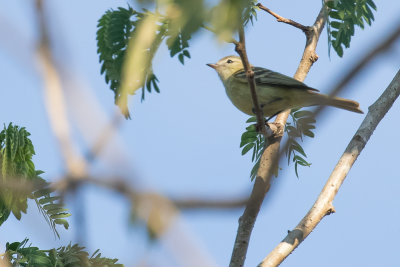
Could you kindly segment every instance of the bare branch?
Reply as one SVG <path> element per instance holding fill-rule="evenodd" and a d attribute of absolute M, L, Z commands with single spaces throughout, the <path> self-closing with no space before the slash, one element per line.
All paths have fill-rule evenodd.
<path fill-rule="evenodd" d="M 219 199 L 190 198 L 176 199 L 171 199 L 172 202 L 180 209 L 192 210 L 195 209 L 234 209 L 241 208 L 246 205 L 248 201 L 248 197 L 244 197 L 240 198 L 235 198 L 223 200 Z"/>
<path fill-rule="evenodd" d="M 380 43 L 362 58 L 351 70 L 346 72 L 346 74 L 338 84 L 330 91 L 329 95 L 335 96 L 339 94 L 345 87 L 361 70 L 365 68 L 367 64 L 368 64 L 379 55 L 388 50 L 392 45 L 400 36 L 400 22 L 398 22 L 395 30 L 384 39 L 382 42 L 380 36 L 378 40 Z M 325 106 L 318 106 L 314 112 L 315 116 L 327 107 Z M 390 31 L 396 25 L 390 24 L 387 31 Z"/>
<path fill-rule="evenodd" d="M 41 37 L 37 54 L 40 68 L 44 83 L 44 89 L 45 103 L 51 126 L 60 146 L 61 151 L 66 163 L 70 175 L 77 177 L 82 176 L 86 170 L 86 164 L 82 156 L 78 153 L 78 149 L 73 142 L 70 134 L 70 130 L 65 103 L 64 95 L 59 72 L 52 57 L 49 42 L 47 24 L 45 18 L 44 8 L 42 0 L 36 0 L 36 6 L 39 24 L 39 32 Z"/>
<path fill-rule="evenodd" d="M 269 141 L 269 145 L 265 150 L 261 158 L 260 165 L 252 192 L 243 214 L 239 220 L 239 225 L 230 264 L 230 267 L 243 266 L 247 252 L 250 236 L 263 201 L 270 187 L 271 176 L 276 172 L 280 144 L 284 129 L 285 124 L 291 110 L 287 110 L 287 111 L 280 113 L 277 117 L 274 124 L 278 127 L 277 133 Z M 306 34 L 306 44 L 304 52 L 296 73 L 294 77 L 298 80 L 303 81 L 305 77 L 312 65 L 317 59 L 315 51 L 320 35 L 325 23 L 325 6 L 323 6 L 314 24 Z"/>
<path fill-rule="evenodd" d="M 260 108 L 256 92 L 256 87 L 255 83 L 254 74 L 248 59 L 245 44 L 245 37 L 244 30 L 243 26 L 240 26 L 239 31 L 239 43 L 235 43 L 235 51 L 239 54 L 243 64 L 246 75 L 249 85 L 252 99 L 255 113 L 257 120 L 257 126 L 260 131 L 264 136 L 267 140 L 268 137 L 264 119 L 263 113 L 261 108 Z"/>
<path fill-rule="evenodd" d="M 391 83 L 375 103 L 370 106 L 368 113 L 350 142 L 329 178 L 315 203 L 303 219 L 299 223 L 285 238 L 262 262 L 259 266 L 264 267 L 270 267 L 279 265 L 311 232 L 324 217 L 335 211 L 332 202 L 349 171 L 365 146 L 377 126 L 387 112 L 391 107 L 400 94 L 400 72 L 399 70 Z"/>
<path fill-rule="evenodd" d="M 92 162 L 97 158 L 104 148 L 107 145 L 114 135 L 118 127 L 121 123 L 122 118 L 119 113 L 114 113 L 114 115 L 110 122 L 105 125 L 103 130 L 102 130 L 90 149 L 88 150 L 86 155 L 85 156 L 86 159 L 88 164 Z"/>
<path fill-rule="evenodd" d="M 309 26 L 305 26 L 297 22 L 290 19 L 285 18 L 279 15 L 268 8 L 264 6 L 260 3 L 258 3 L 257 6 L 258 7 L 263 10 L 267 12 L 276 18 L 278 22 L 282 22 L 293 26 L 300 29 L 304 32 L 306 32 L 309 30 Z"/>
<path fill-rule="evenodd" d="M 390 49 L 395 41 L 400 37 L 400 23 L 398 23 L 397 28 L 382 41 L 374 48 L 362 58 L 352 67 L 350 71 L 346 70 L 346 74 L 344 76 L 341 81 L 334 86 L 330 91 L 329 95 L 334 96 L 339 94 L 363 69 L 378 56 Z M 316 118 L 320 113 L 324 111 L 327 106 L 321 105 L 322 106 L 317 106 L 312 117 Z M 290 144 L 289 142 L 286 142 L 281 150 L 279 158 L 281 158 L 284 154 Z M 394 27 L 391 23 L 390 28 Z M 379 36 L 379 40 L 381 39 Z"/>

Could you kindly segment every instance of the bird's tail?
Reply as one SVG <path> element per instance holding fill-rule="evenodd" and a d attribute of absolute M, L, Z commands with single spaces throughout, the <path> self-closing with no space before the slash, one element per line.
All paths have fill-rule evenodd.
<path fill-rule="evenodd" d="M 312 95 L 311 99 L 314 104 L 312 105 L 327 105 L 332 106 L 350 111 L 363 114 L 363 111 L 361 110 L 358 102 L 351 100 L 338 97 L 332 97 L 327 95 L 316 93 L 313 92 L 313 97 Z"/>

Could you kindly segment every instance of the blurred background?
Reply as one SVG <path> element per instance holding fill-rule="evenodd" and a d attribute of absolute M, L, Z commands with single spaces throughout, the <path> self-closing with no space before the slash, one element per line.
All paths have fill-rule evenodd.
<path fill-rule="evenodd" d="M 53 59 L 60 73 L 60 79 L 72 143 L 71 152 L 83 158 L 114 121 L 118 126 L 94 160 L 87 165 L 87 172 L 94 178 L 122 178 L 137 191 L 154 192 L 173 200 L 194 200 L 240 202 L 248 196 L 253 185 L 249 177 L 252 166 L 250 155 L 242 156 L 239 144 L 248 116 L 237 110 L 230 102 L 216 73 L 204 64 L 214 63 L 224 56 L 234 54 L 234 45 L 218 42 L 210 31 L 201 30 L 189 41 L 191 58 L 183 65 L 175 58 L 171 58 L 164 44 L 157 53 L 152 67 L 160 82 L 160 93 L 150 93 L 142 103 L 139 94 L 130 97 L 131 120 L 124 120 L 114 103 L 113 94 L 100 72 L 96 41 L 97 22 L 106 10 L 129 6 L 127 1 L 70 1 L 43 1 Z M 127 266 L 228 266 L 243 206 L 212 208 L 189 207 L 184 209 L 173 209 L 173 218 L 161 236 L 154 240 L 149 237 L 145 224 L 131 218 L 131 203 L 127 198 L 112 190 L 89 183 L 66 195 L 65 203 L 72 213 L 69 230 L 59 229 L 61 240 L 56 239 L 33 203 L 29 203 L 28 213 L 18 222 L 13 216 L 0 227 L 0 249 L 4 252 L 6 242 L 21 241 L 26 237 L 36 246 L 47 249 L 78 242 L 92 252 L 99 248 L 103 256 L 115 258 Z M 399 207 L 400 176 L 397 170 L 398 140 L 400 105 L 396 102 L 377 129 L 353 167 L 334 201 L 336 213 L 326 217 L 302 244 L 283 262 L 282 266 L 396 266 L 398 246 L 400 213 Z M 10 121 L 30 131 L 36 154 L 33 160 L 37 169 L 45 171 L 43 177 L 50 181 L 57 181 L 65 175 L 68 169 L 60 144 L 55 135 L 46 103 L 46 83 L 37 54 L 40 36 L 37 10 L 33 1 L 0 1 L 0 75 L 2 83 L 0 91 L 0 123 L 7 125 Z M 345 148 L 365 116 L 328 107 L 316 123 L 315 138 L 305 139 L 303 145 L 312 167 L 301 167 L 297 178 L 292 164 L 288 166 L 285 158 L 279 163 L 282 168 L 265 200 L 251 238 L 245 266 L 255 266 L 295 227 L 314 202 Z M 304 83 L 326 93 L 368 52 L 399 25 L 400 1 L 389 0 L 376 3 L 378 8 L 372 26 L 361 30 L 357 28 L 350 47 L 340 59 L 332 50 L 329 58 L 326 29 L 321 36 L 317 49 L 319 58 L 310 71 Z M 277 21 L 267 13 L 258 11 L 258 21 L 246 28 L 247 47 L 250 63 L 292 76 L 295 72 L 305 46 L 305 37 L 301 31 Z M 364 113 L 389 84 L 400 67 L 400 43 L 398 39 L 389 50 L 374 59 L 345 89 L 339 96 L 358 101 Z M 321 7 L 321 0 L 299 1 L 279 0 L 262 3 L 281 15 L 307 25 L 312 25 Z M 128 2 L 134 8 L 139 8 L 135 2 Z"/>

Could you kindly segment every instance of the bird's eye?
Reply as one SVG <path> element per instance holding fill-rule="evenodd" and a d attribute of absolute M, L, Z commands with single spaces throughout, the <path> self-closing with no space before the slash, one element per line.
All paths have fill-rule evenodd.
<path fill-rule="evenodd" d="M 229 60 L 228 58 L 227 63 L 233 63 L 233 62 L 230 58 Z"/>

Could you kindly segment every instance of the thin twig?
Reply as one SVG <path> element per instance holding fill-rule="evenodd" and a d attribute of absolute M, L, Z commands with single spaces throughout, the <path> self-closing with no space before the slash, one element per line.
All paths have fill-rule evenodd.
<path fill-rule="evenodd" d="M 263 10 L 267 12 L 276 18 L 278 22 L 282 22 L 293 26 L 300 29 L 304 32 L 306 32 L 308 31 L 310 27 L 306 26 L 303 25 L 297 22 L 290 19 L 285 18 L 279 15 L 268 8 L 264 6 L 260 3 L 258 3 L 257 6 L 258 7 Z"/>
<path fill-rule="evenodd" d="M 303 219 L 299 223 L 285 238 L 262 262 L 259 267 L 270 267 L 279 265 L 311 232 L 325 216 L 335 212 L 332 202 L 348 173 L 379 123 L 391 107 L 400 94 L 400 72 L 399 70 L 391 83 L 375 103 L 370 106 L 368 113 L 356 133 L 353 137 L 329 178 L 315 203 Z"/>
<path fill-rule="evenodd" d="M 235 44 L 235 51 L 239 54 L 243 64 L 246 75 L 249 85 L 252 99 L 255 113 L 257 120 L 257 126 L 259 130 L 264 136 L 266 139 L 268 138 L 262 109 L 260 108 L 256 92 L 256 86 L 254 77 L 254 73 L 248 59 L 245 43 L 245 37 L 244 30 L 243 26 L 239 26 L 239 42 Z"/>
<path fill-rule="evenodd" d="M 285 124 L 291 110 L 288 110 L 278 115 L 274 123 L 276 124 L 279 130 L 270 141 L 269 145 L 264 151 L 260 161 L 260 166 L 258 170 L 254 186 L 247 205 L 243 214 L 239 220 L 239 225 L 230 263 L 230 267 L 243 266 L 247 252 L 251 233 L 263 201 L 270 187 L 271 177 L 276 170 L 278 159 L 280 143 L 283 135 Z M 305 50 L 294 78 L 298 80 L 303 81 L 312 65 L 317 59 L 315 51 L 320 35 L 325 23 L 325 6 L 323 5 L 315 22 L 308 32 L 305 33 L 307 39 Z"/>

